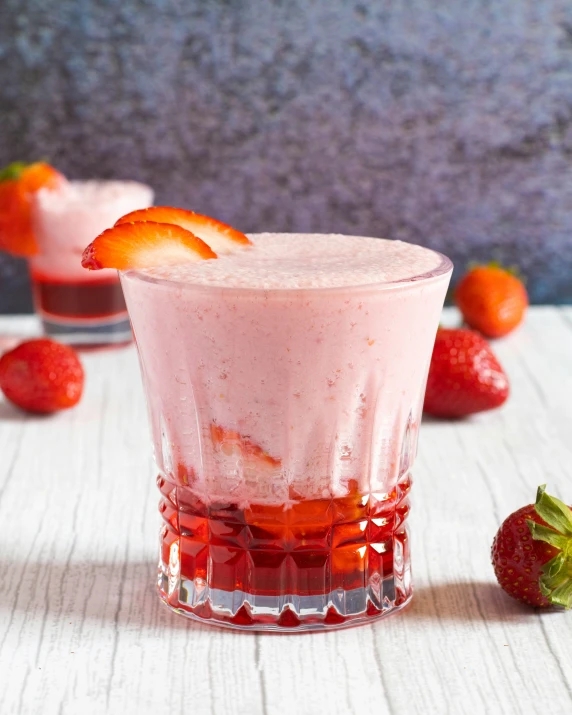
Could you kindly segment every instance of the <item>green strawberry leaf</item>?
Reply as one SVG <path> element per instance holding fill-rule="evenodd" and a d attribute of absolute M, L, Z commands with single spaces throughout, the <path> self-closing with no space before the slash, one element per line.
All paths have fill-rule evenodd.
<path fill-rule="evenodd" d="M 554 605 L 561 606 L 567 609 L 572 608 L 572 562 L 561 554 L 558 554 L 543 567 L 542 574 L 539 581 L 541 593 Z"/>
<path fill-rule="evenodd" d="M 22 172 L 27 166 L 27 164 L 23 162 L 14 162 L 4 167 L 0 172 L 0 181 L 10 180 L 19 178 Z"/>
<path fill-rule="evenodd" d="M 535 509 L 536 513 L 550 526 L 561 534 L 568 536 L 572 536 L 572 510 L 562 502 L 556 498 L 545 493 L 545 485 L 538 487 Z"/>
<path fill-rule="evenodd" d="M 545 493 L 545 484 L 538 488 L 535 506 L 535 512 L 549 525 L 539 524 L 532 520 L 527 520 L 527 524 L 534 540 L 545 542 L 558 550 L 557 554 L 543 566 L 539 582 L 540 591 L 551 604 L 568 609 L 572 608 L 572 510 L 562 502 L 556 498 Z"/>
<path fill-rule="evenodd" d="M 533 539 L 543 541 L 553 546 L 561 551 L 565 551 L 568 549 L 570 542 L 569 538 L 548 527 L 537 523 L 532 520 L 527 520 L 527 524 L 532 535 Z"/>
<path fill-rule="evenodd" d="M 569 577 L 566 581 L 553 590 L 548 597 L 550 601 L 553 605 L 558 605 L 563 607 L 566 609 L 570 609 L 572 605 L 572 577 Z"/>

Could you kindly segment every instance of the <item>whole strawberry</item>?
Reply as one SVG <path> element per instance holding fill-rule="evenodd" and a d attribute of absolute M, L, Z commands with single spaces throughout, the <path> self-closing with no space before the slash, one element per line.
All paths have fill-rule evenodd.
<path fill-rule="evenodd" d="M 31 197 L 39 190 L 43 188 L 51 190 L 56 189 L 65 182 L 65 178 L 51 166 L 43 162 L 38 162 L 27 165 L 16 161 L 0 171 L 0 249 L 21 256 L 28 256 L 39 252 L 33 230 Z"/>
<path fill-rule="evenodd" d="M 511 272 L 495 264 L 472 268 L 459 282 L 455 291 L 455 301 L 460 310 L 467 325 L 492 338 L 504 336 L 514 329 L 523 319 L 528 303 L 528 296 L 522 281 Z"/>
<path fill-rule="evenodd" d="M 78 403 L 82 395 L 84 380 L 83 368 L 75 351 L 69 346 L 47 339 L 37 339 L 24 342 L 5 354 L 0 359 L 0 387 L 8 400 L 26 411 L 37 413 L 49 413 L 72 407 Z"/>
<path fill-rule="evenodd" d="M 476 332 L 465 329 L 448 329 L 440 328 L 437 333 L 429 370 L 424 406 L 424 412 L 442 418 L 457 418 L 499 407 L 506 401 L 509 393 L 508 379 L 486 340 Z"/>
<path fill-rule="evenodd" d="M 572 605 L 572 509 L 559 500 L 546 494 L 544 486 L 540 486 L 537 493 L 536 503 L 522 508 L 510 515 L 502 524 L 494 539 L 492 547 L 492 561 L 496 577 L 500 585 L 510 596 L 531 606 L 540 607 L 560 606 L 569 609 Z"/>

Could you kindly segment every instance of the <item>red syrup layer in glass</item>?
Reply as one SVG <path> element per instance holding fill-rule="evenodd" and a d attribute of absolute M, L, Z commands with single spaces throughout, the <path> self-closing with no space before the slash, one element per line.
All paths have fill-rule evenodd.
<path fill-rule="evenodd" d="M 157 477 L 162 497 L 159 509 L 165 523 L 161 532 L 161 558 L 166 567 L 170 562 L 172 546 L 176 545 L 180 579 L 202 583 L 211 588 L 263 596 L 297 595 L 301 596 L 326 595 L 338 589 L 350 590 L 379 584 L 394 573 L 394 551 L 399 548 L 399 564 L 409 561 L 408 537 L 405 522 L 409 509 L 408 494 L 412 483 L 407 474 L 390 493 L 359 493 L 356 482 L 351 482 L 348 496 L 339 498 L 299 500 L 284 506 L 252 505 L 244 510 L 231 503 L 203 503 L 190 489 L 162 476 Z M 168 602 L 177 607 L 178 596 L 175 592 Z"/>
<path fill-rule="evenodd" d="M 121 287 L 118 278 L 108 278 L 99 281 L 69 282 L 50 279 L 37 275 L 33 275 L 33 283 L 38 311 L 55 317 L 59 316 L 71 319 L 85 320 L 119 316 L 123 314 L 127 317 L 126 306 Z"/>

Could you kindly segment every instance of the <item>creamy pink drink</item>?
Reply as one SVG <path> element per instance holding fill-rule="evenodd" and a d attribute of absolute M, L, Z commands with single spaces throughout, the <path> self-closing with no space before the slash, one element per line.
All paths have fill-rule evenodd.
<path fill-rule="evenodd" d="M 382 615 L 405 604 L 412 595 L 406 520 L 413 462 L 431 351 L 452 268 L 447 258 L 427 249 L 395 241 L 335 235 L 262 234 L 251 236 L 254 246 L 214 260 L 122 273 L 123 287 L 138 346 L 160 476 L 162 528 L 159 589 L 163 599 L 178 612 L 234 626 L 273 630 L 348 625 Z"/>
<path fill-rule="evenodd" d="M 29 258 L 36 305 L 47 333 L 69 342 L 90 344 L 95 343 L 120 342 L 130 339 L 130 327 L 117 272 L 109 269 L 96 272 L 85 271 L 81 266 L 81 254 L 86 245 L 100 233 L 114 224 L 120 217 L 133 210 L 150 206 L 153 200 L 153 189 L 143 184 L 130 181 L 64 181 L 57 190 L 41 189 L 32 198 L 32 214 L 34 234 L 39 247 L 39 254 Z"/>

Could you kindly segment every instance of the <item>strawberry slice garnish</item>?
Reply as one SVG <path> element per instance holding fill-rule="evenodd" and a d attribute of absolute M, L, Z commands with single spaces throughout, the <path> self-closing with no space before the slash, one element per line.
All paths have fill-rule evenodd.
<path fill-rule="evenodd" d="M 148 221 L 131 223 L 125 223 L 106 230 L 95 239 L 84 251 L 82 258 L 82 266 L 90 270 L 96 270 L 107 268 L 122 270 L 179 264 L 218 257 L 207 244 L 188 230 L 176 225 Z"/>
<path fill-rule="evenodd" d="M 41 162 L 28 165 L 18 162 L 10 165 L 0 172 L 0 250 L 4 250 L 14 255 L 25 256 L 35 255 L 39 250 L 32 229 L 32 195 L 41 188 L 54 189 L 58 188 L 65 179 L 61 174 L 48 164 Z"/>
<path fill-rule="evenodd" d="M 134 211 L 117 220 L 116 225 L 137 221 L 152 221 L 177 225 L 193 233 L 207 244 L 218 254 L 230 253 L 241 247 L 251 245 L 251 241 L 244 234 L 228 225 L 210 217 L 187 210 L 179 208 L 158 206 Z"/>

